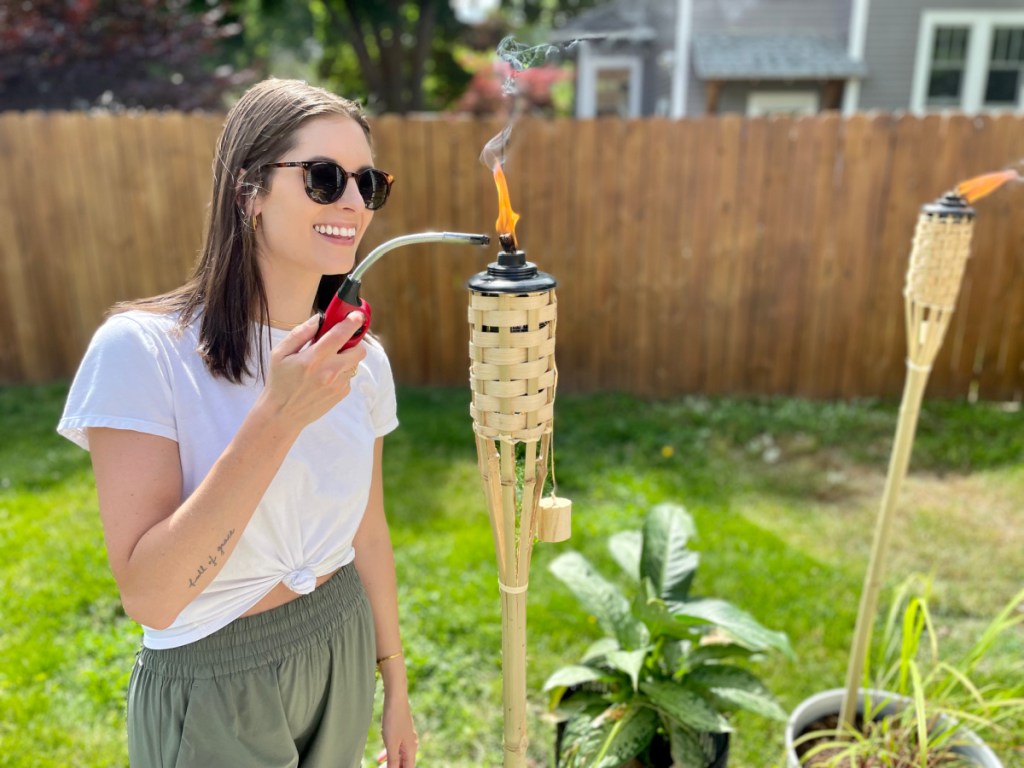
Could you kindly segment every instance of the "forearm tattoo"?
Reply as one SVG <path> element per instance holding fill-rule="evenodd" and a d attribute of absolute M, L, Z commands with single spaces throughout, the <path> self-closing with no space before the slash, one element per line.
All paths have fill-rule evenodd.
<path fill-rule="evenodd" d="M 189 587 L 193 588 L 197 587 L 202 577 L 209 569 L 217 566 L 220 558 L 215 554 L 210 553 L 207 558 L 206 562 L 199 565 L 193 578 L 189 578 Z M 226 555 L 226 546 L 235 532 L 235 528 L 231 528 L 227 533 L 221 542 L 216 548 L 216 552 L 222 557 Z"/>

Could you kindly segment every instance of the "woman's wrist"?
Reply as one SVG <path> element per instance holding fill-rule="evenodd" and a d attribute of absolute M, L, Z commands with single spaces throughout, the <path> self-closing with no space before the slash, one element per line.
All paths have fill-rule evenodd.
<path fill-rule="evenodd" d="M 295 420 L 287 416 L 266 394 L 266 389 L 257 399 L 247 418 L 252 428 L 283 444 L 290 446 L 298 437 L 301 432 L 301 426 L 297 427 Z"/>
<path fill-rule="evenodd" d="M 397 652 L 393 653 L 376 658 L 376 665 L 378 670 L 381 670 L 381 665 L 385 663 L 393 660 L 403 656 L 402 650 Z"/>
<path fill-rule="evenodd" d="M 378 677 L 382 679 L 385 693 L 407 692 L 408 684 L 403 652 L 397 652 L 378 657 L 376 668 Z"/>

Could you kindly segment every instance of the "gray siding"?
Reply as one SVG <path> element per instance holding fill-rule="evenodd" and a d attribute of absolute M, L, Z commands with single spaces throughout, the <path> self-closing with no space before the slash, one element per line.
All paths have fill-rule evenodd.
<path fill-rule="evenodd" d="M 694 14 L 693 24 L 695 33 L 704 32 L 721 32 L 725 33 L 748 32 L 766 33 L 776 31 L 791 34 L 817 34 L 846 38 L 848 30 L 850 0 L 693 0 Z"/>
<path fill-rule="evenodd" d="M 900 111 L 909 109 L 910 105 L 920 22 L 923 10 L 977 11 L 982 10 L 1024 10 L 1024 0 L 985 0 L 981 3 L 970 0 L 871 0 L 865 40 L 865 62 L 869 71 L 862 83 L 859 104 L 859 110 Z"/>

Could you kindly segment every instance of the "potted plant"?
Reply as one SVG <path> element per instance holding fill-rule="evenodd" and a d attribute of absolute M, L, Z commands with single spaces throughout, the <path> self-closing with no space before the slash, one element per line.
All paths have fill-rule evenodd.
<path fill-rule="evenodd" d="M 642 530 L 616 533 L 609 538 L 609 551 L 630 581 L 630 595 L 605 578 L 578 552 L 566 552 L 551 562 L 550 571 L 568 587 L 588 614 L 594 616 L 605 635 L 590 646 L 579 661 L 553 672 L 543 687 L 551 696 L 551 705 L 562 717 L 556 749 L 556 764 L 565 768 L 613 768 L 625 765 L 654 766 L 724 766 L 727 756 L 730 712 L 745 710 L 782 721 L 787 717 L 758 677 L 737 663 L 771 650 L 793 655 L 786 635 L 764 628 L 752 616 L 723 600 L 692 596 L 691 589 L 700 557 L 687 546 L 696 529 L 690 515 L 678 504 L 659 504 L 649 511 Z"/>
<path fill-rule="evenodd" d="M 939 654 L 939 636 L 929 610 L 929 584 L 917 576 L 903 584 L 894 597 L 878 646 L 867 665 L 873 688 L 859 691 L 857 713 L 859 717 L 854 728 L 839 728 L 839 712 L 846 690 L 839 688 L 814 695 L 800 704 L 788 720 L 785 738 L 789 768 L 805 766 L 975 766 L 1000 768 L 1004 766 L 987 743 L 1018 740 L 1024 721 L 1024 680 L 1018 678 L 1009 686 L 979 686 L 971 677 L 997 640 L 1013 627 L 1024 624 L 1024 590 L 1014 597 L 961 659 L 947 660 Z"/>

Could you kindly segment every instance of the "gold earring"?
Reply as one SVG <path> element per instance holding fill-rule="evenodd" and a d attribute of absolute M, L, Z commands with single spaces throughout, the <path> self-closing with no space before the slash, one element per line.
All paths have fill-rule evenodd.
<path fill-rule="evenodd" d="M 252 218 L 252 228 L 255 233 L 258 230 L 259 226 L 260 215 L 258 214 Z"/>

